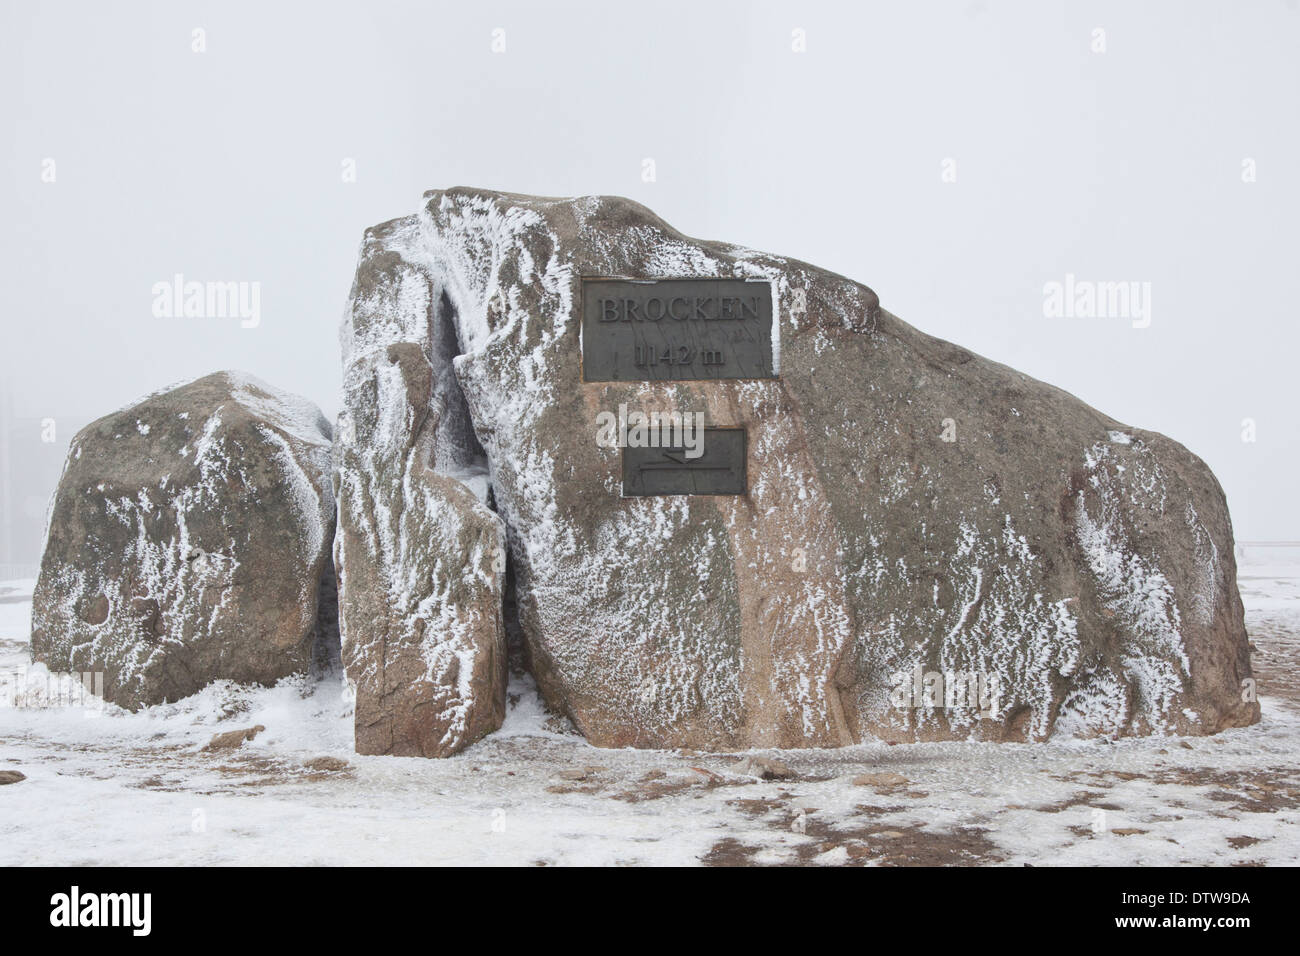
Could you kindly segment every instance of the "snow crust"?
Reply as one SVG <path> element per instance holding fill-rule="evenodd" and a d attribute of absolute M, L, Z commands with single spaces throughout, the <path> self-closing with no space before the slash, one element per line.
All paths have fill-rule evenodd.
<path fill-rule="evenodd" d="M 867 828 L 902 836 L 864 836 L 856 845 L 907 854 L 921 839 L 958 835 L 986 840 L 1002 866 L 1300 864 L 1300 813 L 1286 801 L 1271 810 L 1254 801 L 1300 787 L 1300 709 L 1293 698 L 1264 697 L 1262 723 L 1209 737 L 1058 739 L 1045 744 L 931 743 L 761 753 L 781 759 L 801 776 L 792 782 L 739 782 L 728 772 L 732 758 L 664 750 L 601 750 L 549 728 L 544 709 L 528 681 L 510 687 L 518 699 L 501 730 L 449 760 L 357 756 L 351 752 L 351 710 L 337 675 L 253 689 L 220 682 L 183 701 L 130 714 L 110 706 L 97 713 L 78 706 L 14 706 L 15 675 L 34 690 L 45 682 L 43 668 L 26 663 L 29 582 L 0 582 L 0 769 L 19 769 L 28 778 L 0 793 L 0 865 L 421 865 L 435 864 L 698 865 L 723 838 L 755 849 L 755 863 L 851 864 L 839 835 Z M 1284 654 L 1300 630 L 1300 565 L 1272 552 L 1248 555 L 1242 565 L 1248 627 L 1266 655 Z M 268 729 L 235 752 L 211 753 L 202 749 L 214 733 L 257 724 Z M 910 783 L 885 796 L 851 782 L 858 773 L 900 772 Z M 651 773 L 680 790 L 638 803 L 614 797 L 644 791 Z M 576 767 L 598 767 L 590 782 L 569 785 L 557 775 Z M 321 774 L 307 765 L 321 756 L 343 761 L 348 769 Z M 804 834 L 791 824 L 801 810 L 809 824 Z M 710 786 L 704 771 L 716 773 L 726 786 Z"/>

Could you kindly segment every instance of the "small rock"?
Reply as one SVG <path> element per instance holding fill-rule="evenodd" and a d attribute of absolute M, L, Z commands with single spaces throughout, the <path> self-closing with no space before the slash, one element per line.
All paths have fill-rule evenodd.
<path fill-rule="evenodd" d="M 17 783 L 26 779 L 25 775 L 19 771 L 11 770 L 0 771 L 0 785 L 5 785 Z"/>
<path fill-rule="evenodd" d="M 350 769 L 351 765 L 346 761 L 337 757 L 327 756 L 320 756 L 304 762 L 304 766 L 312 770 L 326 772 L 337 772 Z"/>
<path fill-rule="evenodd" d="M 1118 836 L 1140 835 L 1146 833 L 1147 831 L 1137 828 L 1113 828 L 1110 832 Z"/>
<path fill-rule="evenodd" d="M 765 780 L 786 780 L 795 778 L 796 773 L 779 761 L 769 758 L 758 756 L 747 756 L 732 764 L 729 769 L 733 774 L 752 776 Z"/>
<path fill-rule="evenodd" d="M 904 776 L 895 772 L 880 772 L 857 775 L 852 779 L 853 786 L 865 786 L 891 788 L 907 785 L 910 781 Z"/>
<path fill-rule="evenodd" d="M 1191 750 L 1194 749 L 1191 744 L 1186 741 L 1180 741 L 1180 747 Z"/>
<path fill-rule="evenodd" d="M 574 735 L 578 733 L 568 718 L 562 715 L 556 714 L 550 714 L 543 723 L 543 729 L 548 732 L 563 735 Z"/>
<path fill-rule="evenodd" d="M 559 771 L 556 775 L 559 779 L 570 781 L 583 781 L 592 777 L 605 768 L 594 766 L 589 766 L 580 768 L 572 768 Z"/>
<path fill-rule="evenodd" d="M 253 740 L 257 734 L 267 729 L 262 725 L 257 725 L 253 727 L 221 733 L 214 735 L 204 749 L 209 750 L 225 750 L 239 748 L 244 742 Z"/>

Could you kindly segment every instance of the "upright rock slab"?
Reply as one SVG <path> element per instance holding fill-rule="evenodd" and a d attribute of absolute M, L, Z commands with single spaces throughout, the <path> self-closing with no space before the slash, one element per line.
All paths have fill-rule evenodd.
<path fill-rule="evenodd" d="M 1227 510 L 1219 484 L 1200 460 L 1164 436 L 1127 427 L 1057 389 L 914 329 L 884 310 L 870 288 L 805 264 L 722 243 L 689 240 L 636 203 L 617 198 L 547 199 L 458 188 L 427 193 L 420 212 L 368 231 L 344 337 L 348 385 L 342 450 L 354 460 L 355 505 L 341 494 L 343 516 L 400 513 L 396 526 L 372 531 L 397 579 L 415 581 L 425 559 L 397 529 L 423 527 L 418 497 L 406 490 L 365 506 L 367 463 L 382 462 L 393 488 L 428 469 L 487 483 L 507 532 L 517 585 L 518 623 L 544 698 L 598 745 L 716 749 L 843 745 L 870 738 L 1036 740 L 1055 734 L 1209 733 L 1258 720 L 1258 706 L 1241 692 L 1250 669 Z M 745 493 L 628 495 L 623 450 L 598 440 L 599 421 L 621 410 L 703 414 L 709 426 L 743 430 L 743 461 L 717 464 Z M 583 291 L 608 280 L 757 280 L 770 302 L 739 294 L 725 306 L 709 291 L 688 302 L 679 288 L 655 307 L 606 298 L 596 322 L 646 322 L 609 354 L 583 356 Z M 729 380 L 703 366 L 726 366 L 728 349 L 747 363 Z M 949 694 L 967 681 L 991 692 L 985 700 Z M 693 482 L 680 455 L 660 465 Z M 662 332 L 671 347 L 645 352 L 643 344 Z M 350 544 L 342 551 L 346 623 Z M 695 322 L 685 347 L 673 324 Z M 770 343 L 754 340 L 770 312 Z"/>
<path fill-rule="evenodd" d="M 428 283 L 372 241 L 366 241 L 343 331 L 345 408 L 340 418 L 336 481 L 340 517 L 334 557 L 339 571 L 339 612 L 343 663 L 355 696 L 355 737 L 357 753 L 436 757 L 452 755 L 501 725 L 505 713 L 506 641 L 502 618 L 505 547 L 504 524 L 485 504 L 488 486 L 485 461 L 449 363 L 457 348 L 454 328 L 440 320 Z"/>
<path fill-rule="evenodd" d="M 127 709 L 180 699 L 219 679 L 267 684 L 309 670 L 320 643 L 338 639 L 332 618 L 318 610 L 332 608 L 330 547 L 334 530 L 329 424 L 313 404 L 240 373 L 220 372 L 154 395 L 87 426 L 74 437 L 55 497 L 33 601 L 32 655 L 55 671 L 104 673 L 105 698 Z"/>

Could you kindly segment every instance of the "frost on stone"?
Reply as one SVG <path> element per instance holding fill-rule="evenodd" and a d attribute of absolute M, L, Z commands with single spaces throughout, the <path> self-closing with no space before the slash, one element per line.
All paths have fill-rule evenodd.
<path fill-rule="evenodd" d="M 345 398 L 338 449 L 341 513 L 354 515 L 357 534 L 337 547 L 346 580 L 352 550 L 362 547 L 394 612 L 411 621 L 421 596 L 442 593 L 417 568 L 415 501 L 403 478 L 428 470 L 466 486 L 502 526 L 516 590 L 517 629 L 543 697 L 592 741 L 605 746 L 832 746 L 867 739 L 1042 739 L 1054 733 L 1138 733 L 1193 724 L 1185 712 L 1229 714 L 1228 674 L 1209 681 L 1215 701 L 1193 701 L 1188 678 L 1198 647 L 1245 641 L 1230 613 L 1222 500 L 1200 464 L 1180 459 L 1176 476 L 1159 468 L 1144 432 L 1122 426 L 1058 390 L 919 332 L 882 310 L 872 289 L 805 264 L 737 246 L 689 239 L 635 203 L 611 197 L 546 199 L 459 188 L 428 193 L 420 212 L 368 232 L 344 330 Z M 777 378 L 718 382 L 582 382 L 579 284 L 587 276 L 752 278 L 771 282 Z M 745 496 L 621 498 L 618 449 L 597 447 L 588 428 L 596 413 L 624 404 L 644 410 L 702 411 L 709 423 L 747 429 L 750 491 Z M 898 675 L 916 671 L 978 676 L 997 691 L 990 704 L 900 707 L 890 698 Z M 957 441 L 940 440 L 941 422 L 957 422 Z M 1186 548 L 1192 574 L 1167 566 Z M 433 653 L 452 627 L 423 640 Z"/>
<path fill-rule="evenodd" d="M 931 599 L 899 604 L 880 628 L 860 639 L 862 666 L 872 689 L 857 701 L 865 719 L 876 726 L 894 726 L 924 735 L 930 732 L 978 735 L 982 719 L 998 723 L 1018 714 L 1029 737 L 1041 739 L 1049 733 L 1060 678 L 1073 676 L 1079 657 L 1078 623 L 1064 596 L 1049 600 L 1041 591 L 1040 562 L 1006 514 L 1000 536 L 984 536 L 968 521 L 959 522 L 957 543 L 940 570 L 930 571 Z M 974 676 L 989 687 L 987 706 L 974 699 L 967 689 L 966 701 L 953 706 L 944 699 L 915 701 L 912 707 L 901 709 L 891 705 L 888 690 L 917 670 L 941 675 L 946 684 Z M 892 565 L 878 565 L 861 576 L 864 601 L 871 603 L 907 586 L 916 576 L 902 561 Z M 916 635 L 931 635 L 917 642 Z"/>
<path fill-rule="evenodd" d="M 33 652 L 54 667 L 77 672 L 106 672 L 108 697 L 128 707 L 177 698 L 216 677 L 271 681 L 306 666 L 321 625 L 316 614 L 334 520 L 334 501 L 329 479 L 331 429 L 314 405 L 241 373 L 218 373 L 159 393 L 89 426 L 75 437 L 51 512 L 33 614 Z M 124 435 L 118 422 L 129 421 L 134 427 Z"/>
<path fill-rule="evenodd" d="M 1122 453 L 1112 445 L 1097 443 L 1084 456 L 1088 467 L 1087 486 L 1077 492 L 1074 515 L 1078 543 L 1104 616 L 1119 640 L 1117 659 L 1108 670 L 1090 660 L 1087 680 L 1066 699 L 1060 729 L 1078 733 L 1118 733 L 1129 726 L 1147 732 L 1172 730 L 1171 717 L 1178 712 L 1191 668 L 1182 634 L 1184 625 L 1171 581 L 1159 566 L 1159 555 L 1144 553 L 1135 513 L 1164 519 L 1169 503 L 1168 479 L 1152 452 L 1144 443 L 1124 437 Z M 1190 599 L 1199 609 L 1213 599 L 1213 578 L 1191 594 Z M 1198 545 L 1205 548 L 1206 535 L 1193 520 L 1187 526 L 1198 538 Z"/>
<path fill-rule="evenodd" d="M 504 528 L 486 505 L 489 489 L 486 458 L 472 427 L 451 363 L 461 348 L 450 299 L 422 266 L 399 254 L 416 230 L 412 223 L 394 223 L 371 231 L 363 245 L 362 260 L 341 334 L 344 348 L 344 403 L 335 455 L 340 524 L 334 547 L 339 576 L 342 656 L 355 701 L 358 752 L 446 756 L 498 726 L 503 716 L 505 651 L 500 608 L 504 566 Z"/>

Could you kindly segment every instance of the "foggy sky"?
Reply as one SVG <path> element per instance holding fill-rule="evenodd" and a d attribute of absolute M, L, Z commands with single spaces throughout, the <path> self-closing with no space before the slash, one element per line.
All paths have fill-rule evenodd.
<path fill-rule="evenodd" d="M 338 331 L 364 227 L 417 210 L 423 190 L 464 184 L 546 195 L 621 194 L 645 203 L 683 232 L 803 259 L 872 286 L 886 308 L 914 326 L 1067 389 L 1122 422 L 1167 433 L 1207 461 L 1224 485 L 1239 540 L 1299 539 L 1295 274 L 1300 160 L 1300 4 L 1290 2 L 984 3 L 532 3 L 7 3 L 0 12 L 3 313 L 3 376 L 17 415 L 84 423 L 166 384 L 238 367 L 338 412 Z M 261 323 L 153 316 L 151 287 L 180 273 L 188 279 L 260 282 Z M 1044 283 L 1078 280 L 1150 282 L 1150 320 L 1045 317 Z M 1242 442 L 1245 418 L 1254 419 L 1257 441 Z M 806 53 L 792 50 L 793 30 L 804 30 Z M 193 53 L 194 29 L 204 30 L 206 52 Z M 493 30 L 504 30 L 505 52 L 492 52 Z M 355 161 L 356 182 L 342 181 L 346 159 Z M 644 159 L 654 160 L 655 182 L 643 181 Z M 51 158 L 56 181 L 41 181 Z"/>

